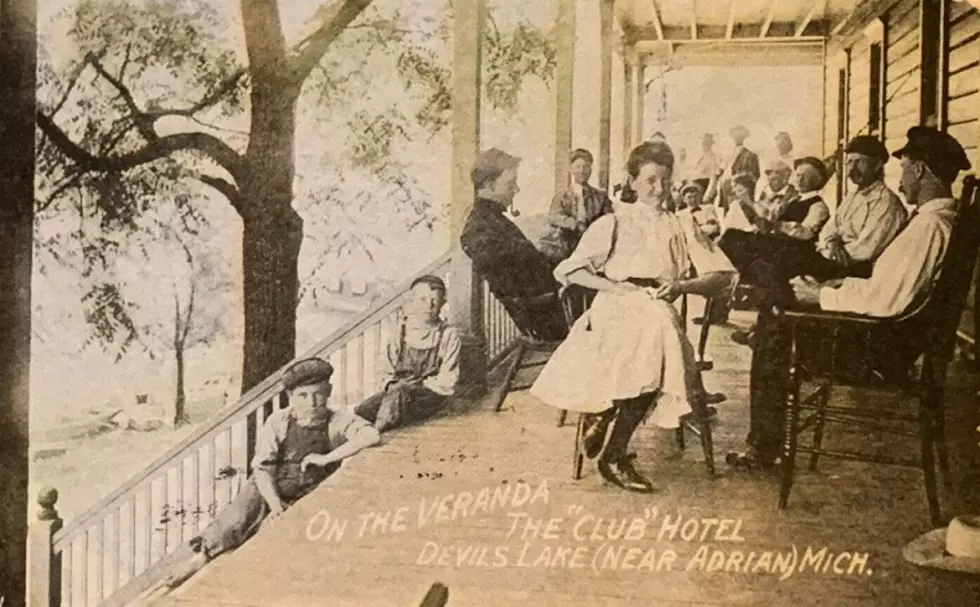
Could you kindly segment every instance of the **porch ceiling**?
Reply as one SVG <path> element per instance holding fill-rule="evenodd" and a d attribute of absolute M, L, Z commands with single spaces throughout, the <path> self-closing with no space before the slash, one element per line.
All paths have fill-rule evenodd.
<path fill-rule="evenodd" d="M 646 41 L 677 43 L 759 40 L 770 42 L 787 41 L 812 41 L 824 38 L 849 17 L 861 0 L 616 0 L 617 15 L 624 33 L 631 42 Z"/>

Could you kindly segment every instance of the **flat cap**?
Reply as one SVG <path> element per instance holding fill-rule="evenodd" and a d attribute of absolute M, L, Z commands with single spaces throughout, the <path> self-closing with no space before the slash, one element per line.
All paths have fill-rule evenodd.
<path fill-rule="evenodd" d="M 794 161 L 794 168 L 797 168 L 802 165 L 810 166 L 816 170 L 821 177 L 821 185 L 826 184 L 829 177 L 827 167 L 821 159 L 812 156 L 800 157 Z"/>
<path fill-rule="evenodd" d="M 741 135 L 747 138 L 750 134 L 748 129 L 742 124 L 739 124 L 731 128 L 729 132 L 731 136 Z"/>
<path fill-rule="evenodd" d="M 290 390 L 300 387 L 329 381 L 332 375 L 334 370 L 331 364 L 319 358 L 310 358 L 298 361 L 293 364 L 284 370 L 282 376 L 282 382 L 285 389 Z"/>
<path fill-rule="evenodd" d="M 520 164 L 520 159 L 496 148 L 491 148 L 480 153 L 471 172 L 471 177 L 474 187 L 479 188 L 487 183 L 496 179 L 506 170 L 515 168 Z"/>
<path fill-rule="evenodd" d="M 855 153 L 880 159 L 883 162 L 887 162 L 889 155 L 887 149 L 879 139 L 873 136 L 867 135 L 863 135 L 852 138 L 845 149 L 845 153 Z"/>
<path fill-rule="evenodd" d="M 907 135 L 908 140 L 905 146 L 893 153 L 894 157 L 899 159 L 906 155 L 910 155 L 924 162 L 936 173 L 946 173 L 953 172 L 955 180 L 955 173 L 970 169 L 971 165 L 963 148 L 957 140 L 948 134 L 931 127 L 917 126 L 908 130 Z"/>

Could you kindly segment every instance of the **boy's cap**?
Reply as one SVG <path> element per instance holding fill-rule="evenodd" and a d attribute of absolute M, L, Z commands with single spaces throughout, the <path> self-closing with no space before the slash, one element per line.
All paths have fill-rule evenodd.
<path fill-rule="evenodd" d="M 292 390 L 296 388 L 323 382 L 329 382 L 334 370 L 331 364 L 319 358 L 311 358 L 298 361 L 283 371 L 282 382 L 286 390 Z"/>

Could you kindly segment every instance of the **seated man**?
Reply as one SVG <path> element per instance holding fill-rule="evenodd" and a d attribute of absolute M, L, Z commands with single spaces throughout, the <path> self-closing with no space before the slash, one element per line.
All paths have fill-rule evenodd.
<path fill-rule="evenodd" d="M 569 187 L 555 194 L 550 207 L 548 218 L 549 223 L 555 231 L 554 237 L 555 243 L 554 247 L 556 262 L 568 257 L 575 248 L 585 230 L 599 217 L 612 211 L 612 204 L 606 193 L 591 186 L 588 182 L 592 172 L 593 158 L 591 153 L 583 149 L 577 149 L 572 152 L 570 163 L 570 182 Z"/>
<path fill-rule="evenodd" d="M 829 218 L 829 210 L 819 194 L 827 180 L 827 170 L 819 159 L 812 157 L 797 159 L 795 170 L 802 195 L 795 191 L 780 197 L 778 193 L 770 198 L 770 202 L 762 202 L 755 206 L 756 215 L 752 223 L 753 231 L 730 229 L 721 238 L 720 245 L 738 269 L 742 283 L 756 285 L 768 291 L 778 288 L 778 284 L 767 283 L 766 279 L 775 279 L 770 271 L 758 275 L 753 271 L 761 267 L 754 264 L 760 261 L 769 263 L 787 256 L 803 257 L 815 253 L 815 242 L 820 231 Z"/>
<path fill-rule="evenodd" d="M 486 279 L 491 291 L 501 302 L 520 329 L 548 340 L 562 339 L 568 334 L 557 295 L 559 286 L 552 273 L 553 265 L 503 213 L 512 205 L 517 191 L 517 171 L 519 159 L 495 148 L 481 153 L 471 173 L 476 199 L 465 223 L 460 239 L 462 250 L 471 259 L 476 270 Z"/>
<path fill-rule="evenodd" d="M 177 562 L 173 571 L 165 580 L 165 586 L 172 588 L 181 583 L 218 555 L 237 548 L 253 535 L 263 521 L 277 517 L 288 507 L 307 494 L 339 468 L 341 461 L 380 441 L 379 432 L 364 420 L 349 413 L 341 407 L 328 404 L 332 387 L 330 381 L 333 369 L 329 363 L 315 358 L 298 361 L 283 372 L 282 382 L 289 395 L 290 407 L 272 412 L 257 435 L 253 462 L 254 474 L 244 485 L 238 494 L 199 535 L 191 540 L 185 550 L 186 558 Z"/>
<path fill-rule="evenodd" d="M 767 181 L 767 185 L 759 197 L 756 207 L 764 219 L 770 222 L 774 222 L 779 220 L 788 206 L 799 200 L 800 194 L 790 182 L 793 172 L 793 167 L 780 158 L 770 160 L 767 164 L 764 172 Z"/>
<path fill-rule="evenodd" d="M 406 307 L 406 317 L 398 332 L 387 345 L 380 384 L 381 390 L 355 408 L 356 415 L 372 422 L 379 432 L 424 419 L 437 412 L 455 390 L 459 375 L 459 360 L 461 343 L 459 331 L 441 320 L 440 314 L 446 298 L 446 286 L 440 278 L 433 276 L 423 276 L 413 281 L 410 291 L 412 296 Z"/>
<path fill-rule="evenodd" d="M 873 262 L 902 226 L 907 215 L 900 199 L 883 184 L 884 165 L 888 158 L 887 149 L 874 137 L 860 136 L 852 140 L 846 148 L 850 179 L 858 186 L 858 190 L 845 200 L 832 219 L 826 222 L 820 230 L 814 246 L 785 241 L 776 252 L 767 247 L 762 251 L 755 251 L 745 243 L 745 238 L 734 235 L 723 247 L 746 279 L 758 287 L 757 302 L 761 307 L 792 305 L 793 297 L 788 281 L 794 276 L 809 275 L 824 280 L 849 276 L 869 276 Z M 803 236 L 813 236 L 812 222 L 809 229 L 797 232 Z"/>
<path fill-rule="evenodd" d="M 911 220 L 879 257 L 870 276 L 866 278 L 851 277 L 829 282 L 800 281 L 795 284 L 795 296 L 801 305 L 818 305 L 822 310 L 860 314 L 875 317 L 891 317 L 901 314 L 927 294 L 938 273 L 949 242 L 957 206 L 950 190 L 959 172 L 970 167 L 965 151 L 953 137 L 929 127 L 916 127 L 908 131 L 908 144 L 894 154 L 902 163 L 902 190 L 909 203 L 918 207 Z M 780 453 L 783 410 L 786 404 L 791 336 L 768 310 L 762 309 L 759 316 L 757 346 L 752 359 L 749 453 L 730 456 L 729 462 L 738 465 L 759 465 L 766 467 L 774 463 Z M 921 352 L 923 340 L 889 331 L 872 340 L 874 369 L 887 379 L 907 376 L 908 370 Z M 819 358 L 820 353 L 815 351 L 808 340 L 797 349 L 810 358 Z M 838 348 L 838 356 L 863 356 L 862 348 Z M 837 368 L 844 369 L 859 366 L 862 360 L 837 362 Z M 810 338 L 809 333 L 799 335 L 798 339 Z"/>

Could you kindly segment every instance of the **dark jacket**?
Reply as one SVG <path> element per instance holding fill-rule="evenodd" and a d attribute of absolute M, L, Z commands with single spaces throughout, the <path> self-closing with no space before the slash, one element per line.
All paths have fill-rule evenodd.
<path fill-rule="evenodd" d="M 497 296 L 528 298 L 556 292 L 558 285 L 552 274 L 553 266 L 544 254 L 540 252 L 515 224 L 505 217 L 503 205 L 487 199 L 477 199 L 468 216 L 460 238 L 463 251 L 472 261 L 476 270 L 486 278 L 492 292 Z"/>
<path fill-rule="evenodd" d="M 563 252 L 562 257 L 566 257 L 573 251 L 586 228 L 601 216 L 613 212 L 612 203 L 606 193 L 588 184 L 582 184 L 582 199 L 581 203 L 570 186 L 555 195 L 551 204 L 548 217 L 551 226 L 556 229 L 560 247 Z"/>

